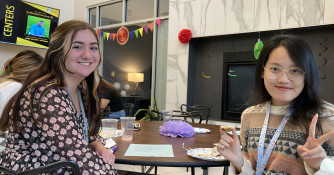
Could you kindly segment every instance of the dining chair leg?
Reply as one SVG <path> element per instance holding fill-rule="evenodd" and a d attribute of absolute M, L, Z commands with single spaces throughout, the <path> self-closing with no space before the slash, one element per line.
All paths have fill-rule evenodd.
<path fill-rule="evenodd" d="M 208 175 L 208 167 L 202 167 L 203 171 L 203 175 Z"/>
<path fill-rule="evenodd" d="M 157 166 L 155 166 L 155 175 L 157 175 Z"/>

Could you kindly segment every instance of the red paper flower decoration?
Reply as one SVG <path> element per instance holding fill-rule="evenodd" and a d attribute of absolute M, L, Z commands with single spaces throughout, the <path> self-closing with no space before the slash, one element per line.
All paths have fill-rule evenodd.
<path fill-rule="evenodd" d="M 182 29 L 184 30 L 181 30 L 178 36 L 179 41 L 182 43 L 187 43 L 191 40 L 192 36 L 192 32 L 191 31 L 187 29 Z"/>

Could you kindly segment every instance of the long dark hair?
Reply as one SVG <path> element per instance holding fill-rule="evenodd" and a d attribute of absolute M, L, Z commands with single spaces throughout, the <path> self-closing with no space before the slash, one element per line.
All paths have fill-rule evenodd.
<path fill-rule="evenodd" d="M 9 119 L 11 115 L 12 117 L 15 132 L 21 129 L 19 125 L 19 115 L 18 115 L 20 108 L 19 102 L 24 92 L 28 87 L 34 90 L 30 93 L 32 98 L 36 92 L 38 87 L 48 82 L 53 82 L 43 90 L 42 94 L 44 94 L 53 87 L 65 87 L 64 77 L 64 73 L 66 70 L 65 61 L 72 47 L 74 37 L 76 36 L 79 31 L 89 29 L 93 34 L 98 42 L 98 39 L 93 28 L 86 22 L 78 20 L 71 20 L 60 24 L 52 34 L 48 49 L 44 61 L 38 70 L 29 75 L 19 92 L 7 104 L 0 120 L 0 129 L 5 131 L 8 127 Z M 88 119 L 89 129 L 89 136 L 97 134 L 101 125 L 101 119 L 99 113 L 99 102 L 97 94 L 97 89 L 100 79 L 97 70 L 95 70 L 81 82 L 80 86 L 85 104 L 86 115 Z M 70 42 L 69 48 L 65 48 L 65 43 Z M 9 115 L 11 108 L 13 108 L 13 114 Z M 38 123 L 34 117 L 31 117 L 37 125 Z M 33 104 L 31 98 L 31 104 Z"/>
<path fill-rule="evenodd" d="M 266 89 L 264 85 L 264 81 L 262 77 L 264 71 L 264 67 L 268 60 L 270 53 L 276 48 L 282 46 L 287 49 L 289 55 L 294 63 L 298 66 L 304 70 L 304 87 L 301 93 L 294 99 L 290 105 L 292 112 L 290 119 L 291 123 L 300 125 L 305 128 L 308 134 L 310 123 L 313 117 L 316 113 L 320 113 L 323 108 L 323 103 L 319 95 L 319 76 L 317 64 L 311 49 L 307 42 L 299 36 L 295 35 L 279 35 L 271 38 L 265 43 L 259 57 L 256 69 L 255 78 L 255 84 L 253 97 L 255 97 L 258 103 L 263 103 L 271 100 L 272 98 Z M 317 122 L 317 127 L 318 131 L 323 132 L 320 123 L 321 122 Z"/>

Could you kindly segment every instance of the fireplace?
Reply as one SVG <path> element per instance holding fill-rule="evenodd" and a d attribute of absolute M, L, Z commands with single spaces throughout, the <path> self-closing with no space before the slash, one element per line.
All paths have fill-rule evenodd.
<path fill-rule="evenodd" d="M 221 106 L 222 112 L 222 119 L 232 121 L 240 121 L 241 112 L 251 105 L 250 96 L 253 90 L 254 86 L 254 78 L 256 66 L 256 61 L 254 61 L 254 57 L 252 52 L 224 52 L 223 71 L 223 76 L 222 108 Z"/>

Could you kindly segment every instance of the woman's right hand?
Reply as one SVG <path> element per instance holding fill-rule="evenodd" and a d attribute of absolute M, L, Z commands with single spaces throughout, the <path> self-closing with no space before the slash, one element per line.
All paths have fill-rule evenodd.
<path fill-rule="evenodd" d="M 221 139 L 217 146 L 218 150 L 218 152 L 229 160 L 235 167 L 239 172 L 241 172 L 241 168 L 243 165 L 244 160 L 243 156 L 241 152 L 240 143 L 238 136 L 235 130 L 234 128 L 232 132 L 233 134 L 233 138 L 230 137 L 227 133 L 220 129 Z"/>

